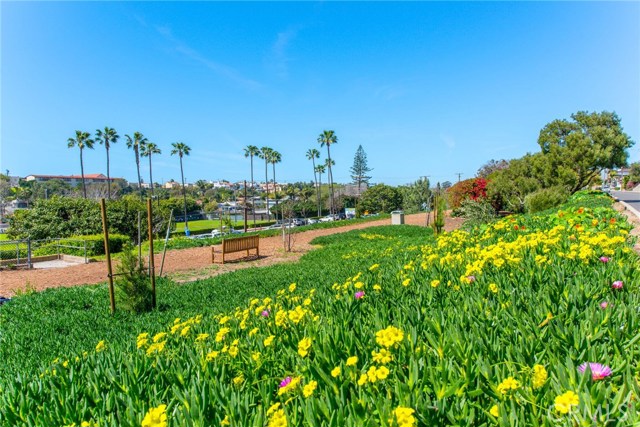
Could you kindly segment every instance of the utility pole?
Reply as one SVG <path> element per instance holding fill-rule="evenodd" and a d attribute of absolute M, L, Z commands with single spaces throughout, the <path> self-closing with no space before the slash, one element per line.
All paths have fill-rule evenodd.
<path fill-rule="evenodd" d="M 454 174 L 458 175 L 458 182 L 460 182 L 462 173 L 456 173 Z"/>
<path fill-rule="evenodd" d="M 430 176 L 426 175 L 428 176 L 421 176 L 420 179 L 424 178 L 425 179 L 426 187 L 426 191 L 425 195 L 426 195 L 425 205 L 426 217 L 425 226 L 428 227 L 429 225 L 430 207 L 429 205 L 430 199 L 428 195 L 429 193 L 429 184 L 428 179 Z"/>

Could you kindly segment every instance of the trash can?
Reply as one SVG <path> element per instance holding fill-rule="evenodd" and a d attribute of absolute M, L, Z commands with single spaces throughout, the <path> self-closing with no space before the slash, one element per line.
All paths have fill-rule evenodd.
<path fill-rule="evenodd" d="M 402 211 L 392 211 L 391 214 L 391 224 L 394 225 L 400 225 L 404 224 L 404 212 Z"/>

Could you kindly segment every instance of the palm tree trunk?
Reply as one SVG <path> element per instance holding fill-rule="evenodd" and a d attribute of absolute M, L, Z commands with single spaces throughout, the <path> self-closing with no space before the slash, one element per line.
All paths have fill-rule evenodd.
<path fill-rule="evenodd" d="M 268 175 L 268 162 L 265 155 L 265 173 L 266 193 L 266 208 L 268 217 L 268 221 L 270 221 L 270 216 L 269 203 L 269 197 L 268 199 L 269 194 Z"/>
<path fill-rule="evenodd" d="M 87 199 L 86 188 L 84 175 L 83 160 L 82 152 L 82 148 L 80 148 L 80 153 L 81 171 L 81 175 L 83 190 L 84 199 Z"/>
<path fill-rule="evenodd" d="M 151 199 L 153 200 L 154 191 L 153 189 L 152 170 L 152 155 L 150 151 L 149 153 L 149 157 L 150 175 L 150 181 Z M 158 204 L 159 206 L 159 203 Z"/>
<path fill-rule="evenodd" d="M 184 209 L 185 230 L 185 234 L 187 232 L 188 228 L 187 210 L 186 197 L 184 178 L 183 172 L 182 155 L 180 155 L 181 178 L 182 184 L 183 195 Z"/>
<path fill-rule="evenodd" d="M 321 177 L 322 173 L 320 171 L 318 174 L 318 191 L 319 209 L 319 215 L 317 216 L 321 216 L 322 215 L 321 198 Z"/>
<path fill-rule="evenodd" d="M 276 209 L 275 217 L 277 222 L 278 217 L 278 213 L 277 209 L 278 205 L 277 190 L 276 184 L 275 169 L 275 163 L 272 163 L 273 171 L 274 192 L 275 205 Z M 281 219 L 284 220 L 283 215 L 281 215 Z"/>
<path fill-rule="evenodd" d="M 315 159 L 316 158 L 312 157 L 312 161 L 314 176 L 314 181 L 316 193 L 316 197 L 318 213 L 318 216 L 320 216 L 320 197 L 318 183 L 317 174 L 315 166 Z"/>
<path fill-rule="evenodd" d="M 138 181 L 140 198 L 142 201 L 142 194 L 141 181 L 140 168 L 139 153 L 137 145 L 135 147 L 134 145 L 134 150 L 136 162 L 137 172 Z"/>
<path fill-rule="evenodd" d="M 254 199 L 255 195 L 254 178 L 253 157 L 253 153 L 250 157 L 251 163 L 251 188 L 252 200 L 251 204 L 253 212 L 253 228 L 255 229 L 256 225 L 255 212 Z M 246 205 L 246 199 L 245 201 L 245 207 Z M 245 214 L 246 216 L 246 212 L 245 210 Z"/>
<path fill-rule="evenodd" d="M 108 193 L 108 200 L 110 200 L 111 196 L 110 189 L 111 191 L 110 171 L 109 154 L 108 141 L 105 145 L 106 149 L 107 159 L 107 178 L 108 189 L 107 187 Z"/>
<path fill-rule="evenodd" d="M 330 149 L 330 144 L 327 144 L 328 156 L 328 160 L 329 174 L 328 174 L 330 190 L 330 212 L 333 216 L 334 212 L 334 194 L 333 181 L 331 164 Z"/>

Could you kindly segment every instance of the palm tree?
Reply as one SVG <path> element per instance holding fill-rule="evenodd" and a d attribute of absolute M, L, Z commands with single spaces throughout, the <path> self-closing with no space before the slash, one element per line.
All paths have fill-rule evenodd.
<path fill-rule="evenodd" d="M 187 211 L 186 196 L 184 179 L 183 168 L 183 164 L 182 160 L 184 155 L 189 156 L 191 148 L 185 144 L 181 142 L 172 143 L 173 150 L 171 151 L 171 155 L 177 154 L 179 155 L 181 172 L 182 188 L 184 207 L 185 233 L 185 234 L 189 234 L 188 228 Z"/>
<path fill-rule="evenodd" d="M 150 176 L 150 182 L 151 198 L 153 201 L 154 191 L 154 186 L 152 176 L 152 154 L 161 154 L 161 150 L 157 146 L 155 143 L 149 142 L 145 142 L 147 143 L 142 144 L 140 150 L 140 156 L 149 158 Z M 158 207 L 160 202 L 158 198 Z"/>
<path fill-rule="evenodd" d="M 306 153 L 307 159 L 312 160 L 314 176 L 314 182 L 316 189 L 317 200 L 318 210 L 318 216 L 320 216 L 320 194 L 319 190 L 316 170 L 315 159 L 320 158 L 320 152 L 316 149 L 309 149 Z"/>
<path fill-rule="evenodd" d="M 268 217 L 267 220 L 270 221 L 270 213 L 268 199 L 269 192 L 268 177 L 268 164 L 270 160 L 270 155 L 273 150 L 267 146 L 261 148 L 258 157 L 265 160 L 265 173 L 266 195 L 266 208 Z"/>
<path fill-rule="evenodd" d="M 110 172 L 110 161 L 109 156 L 110 144 L 118 142 L 119 136 L 114 128 L 105 127 L 104 130 L 96 129 L 96 138 L 100 144 L 104 144 L 106 150 L 107 158 L 107 172 L 108 194 L 108 198 L 110 201 L 110 191 L 111 187 Z"/>
<path fill-rule="evenodd" d="M 251 192 L 253 195 L 255 190 L 254 185 L 254 180 L 253 157 L 255 156 L 259 156 L 261 150 L 257 146 L 249 145 L 244 149 L 245 158 L 250 156 L 251 166 L 251 188 L 252 190 Z M 254 229 L 255 227 L 256 220 L 255 217 L 255 212 L 254 210 L 253 221 Z M 253 198 L 252 200 L 252 206 L 253 204 Z M 245 202 L 246 205 L 246 199 Z"/>
<path fill-rule="evenodd" d="M 269 161 L 272 165 L 273 169 L 273 176 L 274 192 L 274 196 L 276 204 L 276 220 L 277 218 L 277 208 L 278 204 L 277 191 L 276 181 L 275 170 L 275 164 L 281 162 L 281 155 L 278 151 L 272 150 L 270 154 L 270 158 Z M 284 219 L 283 217 L 280 219 Z"/>
<path fill-rule="evenodd" d="M 330 189 L 330 213 L 334 215 L 334 191 L 333 187 L 332 164 L 330 154 L 330 146 L 338 142 L 337 136 L 333 130 L 324 130 L 319 136 L 317 142 L 322 146 L 327 146 L 328 158 L 328 177 Z"/>
<path fill-rule="evenodd" d="M 87 148 L 89 149 L 93 149 L 94 141 L 90 137 L 90 133 L 76 130 L 76 138 L 68 138 L 68 147 L 71 148 L 77 146 L 80 150 L 81 175 L 83 190 L 83 194 L 85 199 L 87 198 L 85 180 L 84 176 L 83 157 L 83 149 Z"/>
<path fill-rule="evenodd" d="M 127 139 L 127 148 L 133 149 L 135 156 L 136 165 L 137 171 L 138 183 L 138 187 L 140 194 L 142 200 L 142 193 L 140 169 L 140 150 L 142 146 L 148 142 L 147 138 L 143 137 L 145 136 L 139 132 L 134 132 L 133 138 L 128 135 L 124 135 Z"/>
<path fill-rule="evenodd" d="M 320 198 L 320 194 L 322 182 L 321 178 L 322 174 L 326 172 L 326 167 L 324 164 L 320 164 L 315 167 L 315 171 L 318 175 L 318 190 L 319 196 Z M 321 208 L 321 204 L 319 209 L 319 213 L 318 217 L 322 215 Z"/>

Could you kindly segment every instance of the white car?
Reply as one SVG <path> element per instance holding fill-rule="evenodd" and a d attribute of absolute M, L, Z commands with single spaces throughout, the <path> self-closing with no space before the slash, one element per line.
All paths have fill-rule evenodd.
<path fill-rule="evenodd" d="M 335 221 L 335 216 L 333 215 L 328 215 L 319 219 L 319 222 L 330 222 Z"/>

